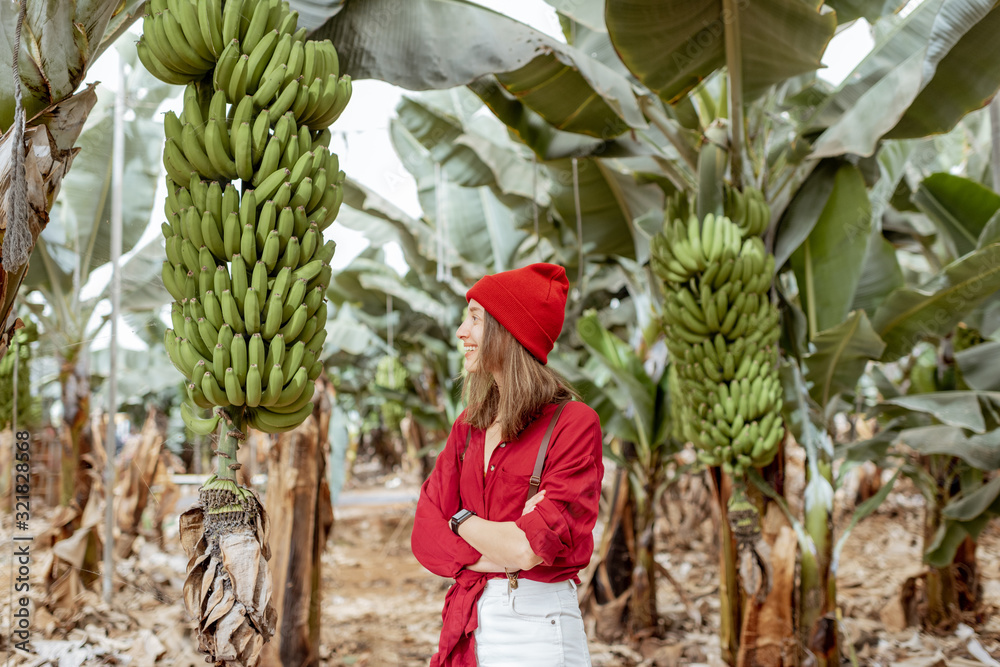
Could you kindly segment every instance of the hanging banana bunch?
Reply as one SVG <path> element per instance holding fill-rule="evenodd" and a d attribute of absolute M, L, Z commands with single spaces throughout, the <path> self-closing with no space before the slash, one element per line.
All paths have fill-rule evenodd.
<path fill-rule="evenodd" d="M 728 507 L 729 518 L 740 545 L 754 547 L 740 550 L 748 558 L 753 557 L 766 573 L 759 554 L 759 517 L 743 492 L 745 471 L 770 464 L 777 452 L 785 429 L 781 417 L 782 391 L 776 365 L 780 315 L 767 296 L 774 271 L 774 256 L 768 253 L 759 235 L 766 229 L 771 215 L 760 191 L 748 189 L 744 193 L 725 187 L 725 216 L 706 215 L 702 221 L 691 213 L 686 201 L 677 197 L 668 202 L 666 225 L 652 241 L 652 268 L 665 283 L 666 298 L 661 316 L 676 376 L 672 378 L 672 396 L 679 405 L 678 435 L 694 444 L 701 464 L 719 467 L 734 478 L 736 488 Z"/>
<path fill-rule="evenodd" d="M 683 436 L 696 445 L 699 460 L 705 465 L 721 466 L 726 473 L 739 478 L 749 468 L 764 466 L 772 460 L 784 428 L 780 417 L 781 393 L 777 370 L 778 311 L 767 298 L 775 263 L 757 234 L 765 228 L 770 214 L 760 196 L 727 191 L 733 218 L 708 214 L 702 222 L 692 215 L 673 219 L 653 241 L 652 262 L 655 273 L 665 281 L 667 294 L 662 316 L 669 350 L 677 369 L 677 380 L 680 391 Z"/>
<path fill-rule="evenodd" d="M 191 558 L 184 590 L 188 611 L 199 620 L 200 648 L 220 665 L 256 665 L 261 647 L 275 631 L 267 558 L 267 517 L 254 491 L 236 483 L 236 451 L 248 426 L 271 434 L 294 429 L 311 414 L 315 380 L 323 370 L 321 354 L 326 335 L 326 295 L 335 243 L 323 240 L 323 232 L 335 219 L 342 201 L 344 175 L 336 155 L 329 152 L 330 125 L 340 116 L 351 97 L 351 77 L 340 76 L 338 56 L 331 42 L 306 40 L 306 28 L 297 28 L 297 16 L 284 0 L 152 0 L 137 49 L 141 61 L 152 74 L 167 82 L 185 85 L 182 113 L 165 115 L 167 196 L 162 230 L 167 242 L 162 281 L 174 299 L 165 343 L 170 360 L 186 378 L 188 399 L 182 406 L 182 417 L 193 432 L 206 435 L 221 427 L 218 470 L 200 491 L 200 503 L 182 517 L 182 540 Z"/>

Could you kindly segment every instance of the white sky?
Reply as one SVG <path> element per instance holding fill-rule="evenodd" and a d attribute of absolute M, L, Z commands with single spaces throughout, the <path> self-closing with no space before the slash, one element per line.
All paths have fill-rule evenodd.
<path fill-rule="evenodd" d="M 394 152 L 388 134 L 388 123 L 405 90 L 379 81 L 364 80 L 354 82 L 352 102 L 333 127 L 334 137 L 331 147 L 340 157 L 341 168 L 353 179 L 365 185 L 413 216 L 421 215 L 415 183 Z M 870 27 L 863 19 L 834 37 L 823 60 L 826 68 L 819 73 L 821 77 L 835 84 L 845 78 L 871 48 Z M 474 0 L 479 4 L 506 14 L 558 39 L 563 40 L 555 10 L 542 0 Z M 332 264 L 335 269 L 344 267 L 369 244 L 359 233 L 334 224 L 327 232 L 338 244 Z M 109 49 L 90 70 L 87 81 L 100 81 L 111 90 L 117 89 L 117 51 Z M 391 243 L 385 250 L 388 263 L 402 273 L 406 269 L 399 247 Z M 93 272 L 87 293 L 96 293 L 110 277 L 110 268 Z M 122 334 L 121 345 L 134 349 L 143 349 L 142 343 L 128 332 L 127 327 L 119 327 Z M 160 235 L 158 220 L 156 225 L 151 225 L 137 247 Z M 168 102 L 163 110 L 181 111 L 180 87 L 178 97 Z M 162 183 L 154 213 L 162 212 Z M 96 347 L 106 347 L 106 341 L 96 340 Z M 106 327 L 100 338 L 106 338 L 109 333 Z M 139 34 L 141 22 L 132 27 Z"/>

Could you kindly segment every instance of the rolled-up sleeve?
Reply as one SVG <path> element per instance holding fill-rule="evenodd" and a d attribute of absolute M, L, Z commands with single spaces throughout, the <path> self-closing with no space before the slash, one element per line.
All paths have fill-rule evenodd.
<path fill-rule="evenodd" d="M 514 521 L 525 534 L 534 553 L 542 559 L 545 565 L 552 565 L 556 559 L 578 556 L 584 563 L 588 560 L 593 547 L 592 532 L 597 520 L 603 471 L 603 461 L 601 455 L 602 439 L 598 417 L 587 408 L 587 414 L 592 415 L 592 419 L 567 419 L 568 415 L 562 417 L 554 435 L 539 489 L 545 491 L 545 498 L 535 506 L 533 510 Z M 586 541 L 587 549 L 579 549 L 582 541 Z M 563 419 L 569 423 L 561 429 Z"/>
<path fill-rule="evenodd" d="M 434 470 L 422 486 L 411 536 L 411 549 L 417 560 L 431 572 L 440 576 L 454 578 L 466 566 L 479 561 L 481 554 L 449 529 L 449 519 L 461 508 L 460 487 L 460 470 L 458 466 L 458 433 L 465 433 L 456 426 L 452 430 L 444 449 L 437 457 Z"/>

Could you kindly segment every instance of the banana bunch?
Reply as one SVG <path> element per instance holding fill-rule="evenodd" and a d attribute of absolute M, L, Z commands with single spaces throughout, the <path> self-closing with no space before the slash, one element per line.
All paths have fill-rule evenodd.
<path fill-rule="evenodd" d="M 256 203 L 257 189 L 246 189 L 241 198 L 232 183 L 206 182 L 193 175 L 187 189 L 168 182 L 167 222 L 162 225 L 168 252 L 162 275 L 165 286 L 175 299 L 171 310 L 172 326 L 164 336 L 169 358 L 188 380 L 188 396 L 197 407 L 245 408 L 251 426 L 270 433 L 293 429 L 310 414 L 314 380 L 322 372 L 321 350 L 326 337 L 327 306 L 324 293 L 333 273 L 329 266 L 336 244 L 332 241 L 323 242 L 317 221 L 308 217 L 301 203 L 295 210 L 288 204 L 288 181 L 282 186 L 287 196 Z M 195 433 L 213 428 L 191 415 L 185 420 Z"/>
<path fill-rule="evenodd" d="M 666 282 L 666 296 L 661 317 L 677 378 L 672 378 L 674 400 L 679 404 L 682 435 L 697 446 L 699 461 L 738 476 L 750 468 L 766 465 L 773 458 L 784 427 L 780 416 L 781 388 L 776 368 L 779 314 L 767 297 L 775 262 L 758 236 L 744 234 L 738 225 L 727 217 L 708 214 L 702 221 L 694 216 L 665 223 L 663 232 L 653 239 L 651 263 L 655 272 Z"/>
<path fill-rule="evenodd" d="M 738 226 L 743 236 L 761 236 L 770 224 L 770 211 L 762 192 L 754 188 L 747 188 L 742 192 L 724 183 L 723 190 L 725 215 Z"/>
<path fill-rule="evenodd" d="M 194 2 L 190 0 L 151 0 L 143 24 L 143 33 L 137 45 L 138 56 L 148 71 L 158 78 L 168 83 L 181 85 L 200 79 L 213 69 L 219 53 L 223 46 L 221 36 L 213 27 L 221 26 L 222 10 L 220 2 Z"/>
<path fill-rule="evenodd" d="M 161 276 L 174 301 L 165 342 L 172 363 L 185 375 L 190 404 L 181 413 L 193 432 L 208 434 L 237 414 L 252 427 L 272 434 L 296 428 L 311 412 L 314 381 L 323 370 L 321 356 L 327 318 L 325 291 L 329 284 L 335 243 L 323 240 L 323 231 L 335 220 L 342 202 L 344 175 L 337 156 L 329 151 L 330 126 L 351 97 L 350 77 L 340 77 L 338 56 L 330 42 L 305 41 L 305 29 L 296 29 L 297 15 L 281 0 L 154 0 L 147 17 L 148 43 L 139 50 L 156 58 L 149 71 L 162 79 L 186 83 L 181 114 L 166 114 L 164 162 L 167 172 L 166 220 L 162 225 L 167 257 Z M 202 58 L 198 61 L 182 59 L 182 46 L 158 40 L 160 26 L 180 25 L 187 49 Z M 195 408 L 216 409 L 206 418 Z"/>

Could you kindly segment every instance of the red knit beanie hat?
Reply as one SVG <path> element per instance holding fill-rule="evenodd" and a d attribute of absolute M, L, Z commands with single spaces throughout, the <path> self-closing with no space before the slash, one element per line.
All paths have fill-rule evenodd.
<path fill-rule="evenodd" d="M 543 364 L 547 363 L 547 357 L 562 330 L 569 284 L 564 267 L 546 263 L 536 263 L 522 268 L 485 276 L 476 283 L 467 293 L 467 301 L 474 299 L 538 360 Z"/>

